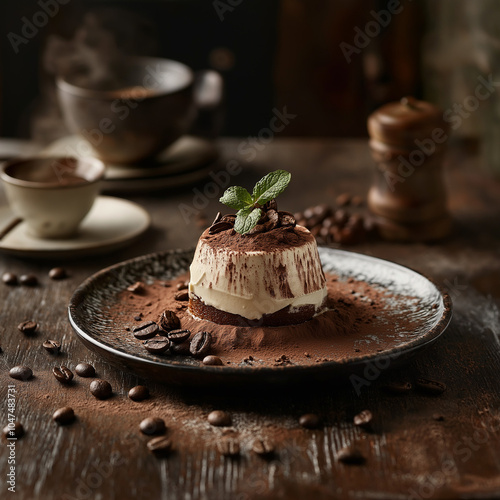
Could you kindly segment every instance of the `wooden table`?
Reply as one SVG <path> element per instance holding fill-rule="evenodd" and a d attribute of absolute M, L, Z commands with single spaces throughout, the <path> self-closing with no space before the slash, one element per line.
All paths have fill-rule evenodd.
<path fill-rule="evenodd" d="M 455 311 L 451 326 L 435 345 L 399 369 L 372 374 L 358 396 L 349 381 L 334 380 L 322 387 L 299 386 L 226 393 L 221 390 L 175 389 L 148 382 L 114 368 L 87 350 L 77 339 L 67 320 L 66 306 L 73 291 L 82 280 L 105 266 L 145 253 L 194 246 L 201 228 L 184 221 L 178 207 L 182 203 L 193 206 L 195 194 L 192 187 L 164 193 L 129 197 L 150 210 L 154 226 L 138 243 L 113 254 L 70 262 L 44 262 L 0 256 L 0 272 L 35 273 L 42 284 L 33 288 L 0 286 L 0 346 L 2 426 L 7 422 L 7 385 L 16 385 L 15 411 L 27 434 L 15 444 L 16 499 L 146 499 L 354 498 L 400 499 L 441 498 L 498 498 L 500 494 L 500 351 L 499 347 L 500 255 L 500 183 L 484 176 L 476 156 L 457 149 L 449 154 L 447 173 L 451 209 L 456 222 L 454 236 L 436 245 L 371 242 L 350 248 L 355 251 L 390 259 L 425 273 L 447 288 L 453 299 Z M 248 164 L 238 152 L 239 140 L 221 140 L 223 169 L 232 158 L 243 168 L 230 182 L 249 186 L 266 171 L 282 167 L 293 172 L 293 182 L 281 199 L 281 206 L 293 212 L 320 202 L 330 202 L 343 191 L 364 195 L 371 178 L 372 163 L 365 140 L 273 140 Z M 94 364 L 100 377 L 109 380 L 116 394 L 96 407 L 88 388 L 90 380 L 78 377 L 73 387 L 62 387 L 50 372 L 57 362 L 73 367 L 82 360 Z M 166 459 L 156 459 L 146 448 L 147 439 L 137 428 L 144 416 L 162 416 L 172 430 L 176 452 Z M 404 396 L 387 395 L 382 389 L 387 380 L 411 381 L 422 375 L 444 381 L 448 388 L 442 396 L 430 397 L 414 391 Z M 348 443 L 356 443 L 368 459 L 364 466 L 348 466 L 336 461 L 336 452 Z M 215 446 L 225 432 L 239 439 L 242 451 L 239 459 L 223 458 Z M 208 426 L 205 416 L 214 408 L 230 411 L 235 425 L 228 431 Z M 251 451 L 252 441 L 261 436 L 274 442 L 277 455 L 265 461 Z M 60 428 L 51 419 L 55 409 L 69 404 L 76 410 L 77 422 Z M 366 432 L 352 426 L 353 415 L 367 408 L 375 415 L 375 431 Z M 33 368 L 35 379 L 23 383 L 8 377 L 8 368 L 22 363 Z M 127 390 L 140 382 L 150 387 L 152 398 L 139 404 L 127 399 Z M 297 418 L 305 412 L 316 412 L 323 418 L 323 426 L 315 431 L 299 427 Z M 7 449 L 5 443 L 0 454 L 1 498 L 7 498 Z M 36 337 L 26 337 L 17 330 L 17 323 L 32 318 L 41 324 Z M 40 346 L 45 337 L 62 341 L 63 349 L 57 360 Z M 56 264 L 67 267 L 71 277 L 62 281 L 50 281 L 46 272 Z M 219 189 L 207 196 L 204 210 L 210 219 L 218 209 Z"/>

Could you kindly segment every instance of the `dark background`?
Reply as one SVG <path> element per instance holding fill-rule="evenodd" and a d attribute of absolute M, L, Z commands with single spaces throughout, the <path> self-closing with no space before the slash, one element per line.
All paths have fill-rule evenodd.
<path fill-rule="evenodd" d="M 28 43 L 19 45 L 19 54 L 15 53 L 8 38 L 9 33 L 22 34 L 23 16 L 31 20 L 41 5 L 33 0 L 2 1 L 0 9 L 0 135 L 6 137 L 32 137 L 44 140 L 44 125 L 34 118 L 52 112 L 53 103 L 46 96 L 52 77 L 45 60 L 49 41 L 54 35 L 70 41 L 90 11 L 95 15 L 103 28 L 112 34 L 117 44 L 125 53 L 162 56 L 182 61 L 196 69 L 213 68 L 222 72 L 226 86 L 226 118 L 223 134 L 233 136 L 252 134 L 268 124 L 274 106 L 286 108 L 298 116 L 283 133 L 287 135 L 354 136 L 365 135 L 366 115 L 382 103 L 408 94 L 421 95 L 420 60 L 419 52 L 425 18 L 425 2 L 408 2 L 403 12 L 395 16 L 388 27 L 348 63 L 340 47 L 342 41 L 352 43 L 356 26 L 362 28 L 370 18 L 370 11 L 386 8 L 386 0 L 243 0 L 223 0 L 218 4 L 210 0 L 69 0 Z"/>

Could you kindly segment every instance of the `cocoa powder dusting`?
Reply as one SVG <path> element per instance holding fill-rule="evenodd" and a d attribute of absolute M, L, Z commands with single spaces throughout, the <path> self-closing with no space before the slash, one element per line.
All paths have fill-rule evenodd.
<path fill-rule="evenodd" d="M 278 327 L 246 327 L 222 325 L 193 317 L 186 307 L 176 311 L 182 329 L 189 329 L 194 334 L 200 331 L 210 331 L 214 340 L 209 354 L 219 356 L 225 364 L 249 366 L 245 359 L 252 358 L 251 366 L 257 367 L 268 366 L 280 366 L 284 363 L 276 360 L 286 359 L 288 364 L 301 365 L 310 365 L 325 361 L 340 361 L 354 355 L 364 355 L 383 349 L 394 347 L 398 341 L 394 338 L 392 326 L 377 319 L 381 311 L 389 307 L 388 301 L 391 297 L 387 291 L 374 287 L 363 281 L 342 281 L 337 276 L 326 273 L 328 293 L 327 311 L 301 324 Z M 176 308 L 175 287 L 166 287 L 161 281 L 146 286 L 143 295 L 137 296 L 132 300 L 126 291 L 120 293 L 111 314 L 117 318 L 117 327 L 124 318 L 132 317 L 137 311 L 142 311 L 142 321 L 154 320 L 166 309 Z M 176 279 L 188 280 L 190 274 L 186 274 Z M 121 334 L 131 336 L 125 329 L 124 323 Z M 137 342 L 139 348 L 141 343 L 132 337 L 129 342 Z"/>
<path fill-rule="evenodd" d="M 201 235 L 200 239 L 205 241 L 212 247 L 216 249 L 224 248 L 228 251 L 243 252 L 253 251 L 257 248 L 261 251 L 272 252 L 286 249 L 292 247 L 298 247 L 310 241 L 314 241 L 314 237 L 307 231 L 302 228 L 289 226 L 277 228 L 267 232 L 254 234 L 248 234 L 242 235 L 230 229 L 211 235 L 208 229 Z"/>

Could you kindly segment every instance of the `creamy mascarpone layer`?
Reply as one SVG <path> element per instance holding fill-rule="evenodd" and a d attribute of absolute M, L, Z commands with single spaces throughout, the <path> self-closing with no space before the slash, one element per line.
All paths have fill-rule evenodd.
<path fill-rule="evenodd" d="M 206 304 L 226 312 L 240 315 L 250 320 L 260 319 L 263 315 L 274 313 L 288 306 L 295 308 L 308 305 L 313 305 L 320 312 L 327 294 L 326 283 L 314 238 L 311 234 L 304 244 L 294 247 L 284 245 L 284 248 L 270 252 L 262 251 L 242 251 L 229 250 L 224 247 L 215 247 L 200 238 L 190 269 L 190 295 L 195 295 Z M 297 226 L 296 231 L 310 233 L 305 227 Z"/>

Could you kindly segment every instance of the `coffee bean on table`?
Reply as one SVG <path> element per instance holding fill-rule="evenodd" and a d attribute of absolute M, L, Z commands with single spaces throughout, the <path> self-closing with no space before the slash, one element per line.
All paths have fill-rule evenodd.
<path fill-rule="evenodd" d="M 6 439 L 13 438 L 17 438 L 17 439 L 21 438 L 24 434 L 25 433 L 23 425 L 19 422 L 17 421 L 11 426 L 7 425 L 4 427 L 2 431 Z"/>
<path fill-rule="evenodd" d="M 55 280 L 61 280 L 66 278 L 67 277 L 67 273 L 65 269 L 61 267 L 55 267 L 50 270 L 48 274 L 50 279 Z"/>
<path fill-rule="evenodd" d="M 341 207 L 343 207 L 349 205 L 351 202 L 352 197 L 351 196 L 349 193 L 343 193 L 336 197 L 336 204 Z"/>
<path fill-rule="evenodd" d="M 372 425 L 373 419 L 373 415 L 371 411 L 367 410 L 363 410 L 358 414 L 354 416 L 353 421 L 355 426 L 360 427 L 367 429 L 370 429 Z"/>
<path fill-rule="evenodd" d="M 25 381 L 30 379 L 33 375 L 32 369 L 26 366 L 20 365 L 12 368 L 9 372 L 9 376 L 17 380 Z"/>
<path fill-rule="evenodd" d="M 223 427 L 232 426 L 232 419 L 229 413 L 219 410 L 215 410 L 208 414 L 207 420 L 210 424 L 214 426 Z"/>
<path fill-rule="evenodd" d="M 145 386 L 139 385 L 130 389 L 128 393 L 128 397 L 132 400 L 137 402 L 142 401 L 150 397 L 149 389 Z"/>
<path fill-rule="evenodd" d="M 320 424 L 320 419 L 317 414 L 312 413 L 308 413 L 303 415 L 299 418 L 299 424 L 303 427 L 308 429 L 312 429 L 317 428 Z"/>
<path fill-rule="evenodd" d="M 188 301 L 189 299 L 189 292 L 185 290 L 177 292 L 174 296 L 175 300 L 180 301 Z"/>
<path fill-rule="evenodd" d="M 412 384 L 408 382 L 389 382 L 391 383 L 386 383 L 383 387 L 384 391 L 389 393 L 396 394 L 406 394 L 410 392 L 412 388 Z"/>
<path fill-rule="evenodd" d="M 22 285 L 27 286 L 34 286 L 38 285 L 38 279 L 35 275 L 31 274 L 20 275 L 19 281 Z"/>
<path fill-rule="evenodd" d="M 270 443 L 268 441 L 264 440 L 257 439 L 253 444 L 252 447 L 252 451 L 258 455 L 262 456 L 266 456 L 270 455 L 274 453 L 274 446 Z"/>
<path fill-rule="evenodd" d="M 18 325 L 18 329 L 22 332 L 29 335 L 34 333 L 37 329 L 39 325 L 36 322 L 32 321 L 24 321 Z"/>
<path fill-rule="evenodd" d="M 208 355 L 210 356 L 206 356 L 203 360 L 203 364 L 209 366 L 222 366 L 223 364 L 222 360 L 218 356 Z"/>
<path fill-rule="evenodd" d="M 361 453 L 359 449 L 351 445 L 352 446 L 347 446 L 338 451 L 337 456 L 336 455 L 337 460 L 347 465 L 360 465 L 364 464 L 366 460 L 362 453 Z"/>
<path fill-rule="evenodd" d="M 128 291 L 135 294 L 140 294 L 144 293 L 145 289 L 145 287 L 143 283 L 139 281 L 127 287 L 127 291 Z"/>
<path fill-rule="evenodd" d="M 170 438 L 166 436 L 159 436 L 148 441 L 147 446 L 148 450 L 156 455 L 164 455 L 169 454 L 172 450 L 173 446 Z"/>
<path fill-rule="evenodd" d="M 97 379 L 92 381 L 90 385 L 90 391 L 96 398 L 101 400 L 108 399 L 112 394 L 112 388 L 109 382 L 101 379 Z"/>
<path fill-rule="evenodd" d="M 205 332 L 200 332 L 196 333 L 190 343 L 190 351 L 193 356 L 198 357 L 204 357 L 208 352 L 210 348 L 212 342 L 212 338 L 209 332 L 203 331 Z"/>
<path fill-rule="evenodd" d="M 182 343 L 188 340 L 188 339 L 191 334 L 190 330 L 184 329 L 175 329 L 177 330 L 172 330 L 167 333 L 167 336 L 171 342 L 178 344 Z"/>
<path fill-rule="evenodd" d="M 49 339 L 45 340 L 42 345 L 50 354 L 55 354 L 59 353 L 61 348 L 61 344 L 57 341 Z"/>
<path fill-rule="evenodd" d="M 425 378 L 420 378 L 416 380 L 416 387 L 423 392 L 432 395 L 438 395 L 443 393 L 446 389 L 446 385 L 442 382 Z"/>
<path fill-rule="evenodd" d="M 69 384 L 72 380 L 74 375 L 73 374 L 66 366 L 61 365 L 60 367 L 54 367 L 52 371 L 55 378 L 60 382 L 64 384 Z"/>
<path fill-rule="evenodd" d="M 13 273 L 7 272 L 2 275 L 2 281 L 7 285 L 14 286 L 12 285 L 17 285 L 18 281 L 17 277 L 18 276 Z"/>
<path fill-rule="evenodd" d="M 161 337 L 156 337 L 145 341 L 143 345 L 147 351 L 153 354 L 161 354 L 167 352 L 169 349 L 171 344 L 169 338 L 164 336 L 159 336 Z"/>
<path fill-rule="evenodd" d="M 160 328 L 166 332 L 180 328 L 180 321 L 174 311 L 168 310 L 163 311 L 158 319 L 158 324 Z"/>
<path fill-rule="evenodd" d="M 153 337 L 158 333 L 159 329 L 158 325 L 154 321 L 149 321 L 137 326 L 133 328 L 133 333 L 134 337 L 140 340 L 145 340 L 149 339 Z"/>
<path fill-rule="evenodd" d="M 149 417 L 143 420 L 142 420 L 139 426 L 141 432 L 147 435 L 162 434 L 166 431 L 166 427 L 163 419 L 156 417 Z"/>
<path fill-rule="evenodd" d="M 75 417 L 74 410 L 70 407 L 62 407 L 64 408 L 60 408 L 54 412 L 53 416 L 53 420 L 59 424 L 62 425 L 66 425 L 74 421 Z"/>
<path fill-rule="evenodd" d="M 239 455 L 240 451 L 240 447 L 239 442 L 234 439 L 228 438 L 224 438 L 217 443 L 217 447 L 219 452 L 224 456 L 235 456 Z"/>
<path fill-rule="evenodd" d="M 87 363 L 80 363 L 75 367 L 75 372 L 81 377 L 87 378 L 88 377 L 92 377 L 96 375 L 95 369 L 93 366 Z"/>

